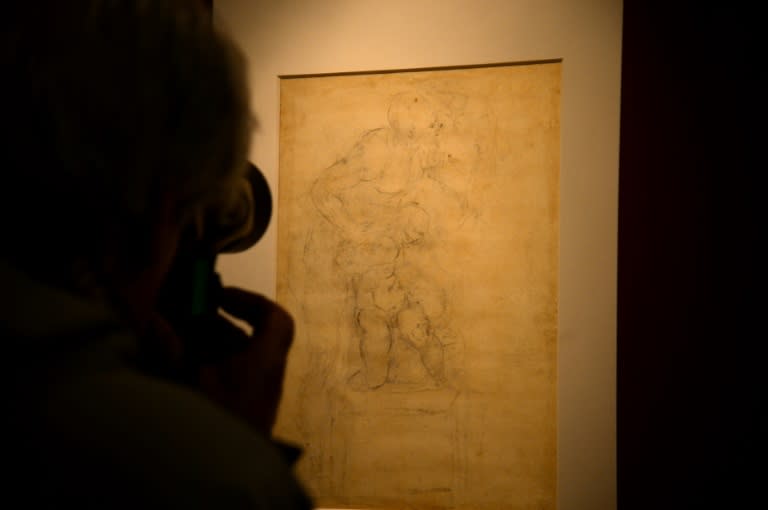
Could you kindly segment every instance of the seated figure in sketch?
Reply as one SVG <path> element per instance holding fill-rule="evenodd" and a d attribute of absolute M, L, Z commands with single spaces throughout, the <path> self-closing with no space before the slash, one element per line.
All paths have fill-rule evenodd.
<path fill-rule="evenodd" d="M 334 262 L 351 295 L 352 308 L 349 318 L 359 352 L 360 365 L 348 382 L 355 389 L 375 389 L 387 384 L 404 384 L 414 388 L 441 387 L 447 383 L 444 351 L 449 339 L 448 291 L 435 279 L 434 252 L 440 249 L 440 231 L 450 222 L 460 221 L 468 212 L 466 196 L 472 169 L 471 164 L 453 156 L 445 139 L 452 123 L 452 111 L 441 102 L 422 94 L 402 93 L 391 97 L 386 126 L 365 132 L 347 155 L 322 172 L 312 186 L 311 196 L 316 209 L 336 230 L 338 241 Z"/>

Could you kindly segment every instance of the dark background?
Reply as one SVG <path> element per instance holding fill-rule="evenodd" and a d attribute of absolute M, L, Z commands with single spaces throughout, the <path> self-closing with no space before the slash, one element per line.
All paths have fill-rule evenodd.
<path fill-rule="evenodd" d="M 758 222 L 757 202 L 766 200 L 760 185 L 767 166 L 756 153 L 765 136 L 765 66 L 758 54 L 766 30 L 756 8 L 711 3 L 626 1 L 624 7 L 619 212 L 618 337 L 618 492 L 620 509 L 681 508 L 744 508 L 763 507 L 755 498 L 764 470 L 748 465 L 757 452 L 757 409 L 760 396 L 757 349 L 766 336 L 758 322 L 763 308 L 757 293 L 763 294 L 758 245 L 766 230 Z"/>

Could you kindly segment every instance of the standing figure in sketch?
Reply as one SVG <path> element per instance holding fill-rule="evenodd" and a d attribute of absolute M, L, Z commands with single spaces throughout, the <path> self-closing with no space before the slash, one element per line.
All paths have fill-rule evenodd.
<path fill-rule="evenodd" d="M 449 291 L 434 276 L 441 271 L 435 257 L 443 234 L 461 223 L 471 212 L 468 199 L 473 167 L 465 141 L 457 142 L 458 137 L 452 137 L 455 113 L 450 104 L 424 94 L 402 93 L 391 96 L 386 126 L 365 132 L 346 155 L 322 172 L 311 187 L 312 202 L 324 219 L 334 227 L 338 240 L 334 255 L 335 268 L 344 280 L 351 301 L 350 320 L 360 361 L 348 382 L 355 390 L 375 389 L 387 384 L 395 384 L 407 389 L 436 388 L 448 384 L 444 350 L 454 341 L 450 326 Z"/>

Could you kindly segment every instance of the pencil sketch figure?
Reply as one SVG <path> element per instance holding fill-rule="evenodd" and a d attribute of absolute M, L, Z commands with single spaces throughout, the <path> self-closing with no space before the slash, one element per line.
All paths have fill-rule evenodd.
<path fill-rule="evenodd" d="M 389 97 L 386 125 L 364 132 L 348 153 L 322 172 L 311 186 L 311 199 L 319 214 L 335 228 L 338 239 L 334 256 L 335 270 L 344 280 L 353 305 L 349 318 L 360 360 L 347 379 L 348 386 L 357 390 L 373 390 L 386 385 L 396 385 L 404 389 L 437 388 L 449 384 L 446 374 L 445 349 L 457 337 L 450 324 L 448 290 L 429 276 L 437 270 L 430 255 L 439 250 L 443 233 L 461 224 L 472 212 L 467 196 L 472 176 L 471 162 L 458 157 L 445 147 L 456 147 L 456 140 L 445 140 L 451 136 L 454 113 L 448 106 L 422 93 L 402 92 Z"/>

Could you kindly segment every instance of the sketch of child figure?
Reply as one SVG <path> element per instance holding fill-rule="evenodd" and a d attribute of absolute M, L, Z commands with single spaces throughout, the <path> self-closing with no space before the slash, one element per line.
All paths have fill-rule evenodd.
<path fill-rule="evenodd" d="M 438 295 L 443 302 L 445 290 L 425 275 L 430 272 L 420 270 L 419 264 L 431 263 L 429 253 L 438 242 L 435 231 L 447 209 L 464 206 L 461 179 L 442 179 L 442 174 L 469 174 L 473 168 L 456 169 L 462 162 L 457 160 L 451 161 L 442 141 L 453 125 L 450 110 L 441 102 L 424 94 L 405 92 L 391 96 L 387 112 L 387 126 L 366 131 L 346 155 L 322 172 L 312 185 L 311 200 L 320 213 L 335 228 L 338 239 L 335 266 L 352 297 L 352 328 L 360 359 L 358 369 L 349 380 L 350 386 L 358 390 L 375 389 L 388 384 L 440 387 L 446 383 L 443 344 L 440 339 L 445 307 L 422 306 L 425 296 Z"/>
<path fill-rule="evenodd" d="M 431 378 L 439 385 L 446 383 L 444 360 L 444 346 L 436 334 L 430 318 L 420 304 L 409 304 L 397 313 L 397 324 L 402 340 L 419 353 L 420 360 Z"/>
<path fill-rule="evenodd" d="M 354 329 L 359 347 L 361 365 L 349 380 L 351 386 L 358 390 L 375 389 L 387 384 L 395 384 L 414 389 L 434 388 L 443 386 L 447 382 L 444 360 L 444 350 L 446 346 L 442 338 L 448 336 L 445 326 L 446 298 L 443 289 L 419 275 L 417 268 L 406 269 L 398 266 L 398 260 L 391 267 L 377 266 L 359 276 L 354 285 Z"/>

